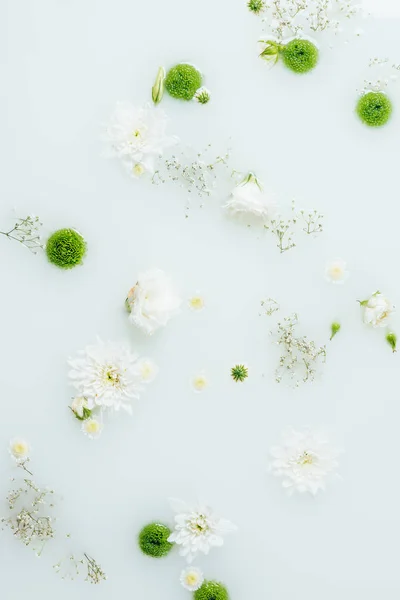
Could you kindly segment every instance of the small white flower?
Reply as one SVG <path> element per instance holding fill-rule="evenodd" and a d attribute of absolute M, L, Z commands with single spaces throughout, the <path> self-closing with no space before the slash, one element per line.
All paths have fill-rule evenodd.
<path fill-rule="evenodd" d="M 15 438 L 10 441 L 9 446 L 9 451 L 11 455 L 17 462 L 21 462 L 25 460 L 29 457 L 30 447 L 29 443 L 25 440 L 20 438 Z"/>
<path fill-rule="evenodd" d="M 180 546 L 179 553 L 190 563 L 200 551 L 206 555 L 213 546 L 223 546 L 223 535 L 236 530 L 236 526 L 229 521 L 216 516 L 208 506 L 189 506 L 180 500 L 170 499 L 171 508 L 177 513 L 175 517 L 175 531 L 169 536 L 168 541 L 174 543 Z"/>
<path fill-rule="evenodd" d="M 190 308 L 195 311 L 199 311 L 203 309 L 205 305 L 205 303 L 204 299 L 201 295 L 197 293 L 189 299 L 188 303 Z"/>
<path fill-rule="evenodd" d="M 97 406 L 117 410 L 121 408 L 131 413 L 132 409 L 131 402 L 133 398 L 138 398 L 141 390 L 142 377 L 140 371 L 138 357 L 124 344 L 106 343 L 99 340 L 97 345 L 88 346 L 81 352 L 79 357 L 68 361 L 72 369 L 69 373 L 70 379 L 80 395 L 87 399 L 87 406 L 90 410 Z"/>
<path fill-rule="evenodd" d="M 192 382 L 192 386 L 196 392 L 201 392 L 205 390 L 208 385 L 208 381 L 206 377 L 203 373 L 201 373 L 193 377 Z"/>
<path fill-rule="evenodd" d="M 139 371 L 143 382 L 148 383 L 154 380 L 158 372 L 158 368 L 152 360 L 148 359 L 139 359 L 138 365 Z"/>
<path fill-rule="evenodd" d="M 228 201 L 224 206 L 234 215 L 238 215 L 243 214 L 248 215 L 250 214 L 265 221 L 270 220 L 276 210 L 276 206 L 275 202 L 272 198 L 268 198 L 264 192 L 260 183 L 253 173 L 249 173 L 247 177 L 238 185 L 234 188 Z"/>
<path fill-rule="evenodd" d="M 156 269 L 140 274 L 136 285 L 128 292 L 128 296 L 126 302 L 127 306 L 130 311 L 129 319 L 131 323 L 144 330 L 147 334 L 151 335 L 159 328 L 166 325 L 172 316 L 178 312 L 181 304 L 181 300 L 177 294 L 171 281 L 163 271 Z"/>
<path fill-rule="evenodd" d="M 91 417 L 83 421 L 82 426 L 82 431 L 91 439 L 95 439 L 99 437 L 103 429 L 103 425 L 100 421 L 95 418 Z"/>
<path fill-rule="evenodd" d="M 71 404 L 71 409 L 74 413 L 74 414 L 80 418 L 83 418 L 84 414 L 84 409 L 88 409 L 88 403 L 86 398 L 82 396 L 79 396 L 74 398 Z"/>
<path fill-rule="evenodd" d="M 338 452 L 331 447 L 323 435 L 309 431 L 301 432 L 291 430 L 283 436 L 282 446 L 272 448 L 271 453 L 273 459 L 270 469 L 274 475 L 283 479 L 282 485 L 291 494 L 296 490 L 301 493 L 308 492 L 315 495 L 321 490 L 325 490 L 325 484 L 328 476 L 337 470 L 338 464 L 337 460 Z"/>
<path fill-rule="evenodd" d="M 336 284 L 343 284 L 346 279 L 347 279 L 349 274 L 347 270 L 347 264 L 344 260 L 340 259 L 335 259 L 327 264 L 325 270 L 325 278 L 330 282 Z"/>
<path fill-rule="evenodd" d="M 181 571 L 180 580 L 183 587 L 189 591 L 194 592 L 200 588 L 204 581 L 204 577 L 203 573 L 199 568 L 195 567 L 189 567 Z"/>
<path fill-rule="evenodd" d="M 107 130 L 107 139 L 111 144 L 113 155 L 120 158 L 130 174 L 134 177 L 139 177 L 146 172 L 153 172 L 155 160 L 163 153 L 164 149 L 176 143 L 177 138 L 166 136 L 166 125 L 168 120 L 162 109 L 147 104 L 142 107 L 136 107 L 129 103 L 118 102 Z"/>
<path fill-rule="evenodd" d="M 379 292 L 377 292 L 371 296 L 369 300 L 361 302 L 361 305 L 364 309 L 364 314 L 363 319 L 365 323 L 375 328 L 380 327 L 386 327 L 388 323 L 389 319 L 395 308 L 389 299 Z"/>

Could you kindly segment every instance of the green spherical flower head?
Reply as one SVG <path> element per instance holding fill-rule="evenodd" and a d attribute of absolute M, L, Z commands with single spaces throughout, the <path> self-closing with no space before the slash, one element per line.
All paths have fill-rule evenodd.
<path fill-rule="evenodd" d="M 249 0 L 247 4 L 249 10 L 255 14 L 258 15 L 263 12 L 266 6 L 264 0 Z"/>
<path fill-rule="evenodd" d="M 167 555 L 173 547 L 173 544 L 167 541 L 172 531 L 165 525 L 155 522 L 147 525 L 140 531 L 138 539 L 139 546 L 143 553 L 154 558 L 159 558 Z"/>
<path fill-rule="evenodd" d="M 223 584 L 215 581 L 205 581 L 202 585 L 198 590 L 194 592 L 194 600 L 229 600 L 229 596 L 228 592 L 226 588 Z"/>
<path fill-rule="evenodd" d="M 286 44 L 281 51 L 284 64 L 288 68 L 294 72 L 302 74 L 311 71 L 317 64 L 319 55 L 317 47 L 310 41 L 303 39 L 294 39 Z"/>
<path fill-rule="evenodd" d="M 368 92 L 359 99 L 356 109 L 358 115 L 362 122 L 367 125 L 373 127 L 379 127 L 385 125 L 391 116 L 392 110 L 392 104 L 387 95 L 381 92 Z"/>
<path fill-rule="evenodd" d="M 170 95 L 175 98 L 182 99 L 187 101 L 192 100 L 196 92 L 202 86 L 202 78 L 201 74 L 194 66 L 187 64 L 178 64 L 170 69 L 166 75 L 165 84 L 165 88 Z"/>
<path fill-rule="evenodd" d="M 81 264 L 86 251 L 86 243 L 83 237 L 75 230 L 66 228 L 67 229 L 60 229 L 52 234 L 47 241 L 46 246 L 46 253 L 49 261 L 60 268 L 69 269 Z"/>

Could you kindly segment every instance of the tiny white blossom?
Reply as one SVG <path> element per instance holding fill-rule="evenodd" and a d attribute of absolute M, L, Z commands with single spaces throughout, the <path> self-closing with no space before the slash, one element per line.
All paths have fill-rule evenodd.
<path fill-rule="evenodd" d="M 192 380 L 192 386 L 196 392 L 201 392 L 205 390 L 208 385 L 208 380 L 205 374 L 201 373 L 196 375 L 195 375 Z"/>
<path fill-rule="evenodd" d="M 343 284 L 348 277 L 347 264 L 344 260 L 340 259 L 335 259 L 327 264 L 325 270 L 325 278 L 330 282 L 336 284 Z"/>
<path fill-rule="evenodd" d="M 120 158 L 130 174 L 134 177 L 139 177 L 146 172 L 154 172 L 155 160 L 163 154 L 164 149 L 176 143 L 177 138 L 166 135 L 166 127 L 168 119 L 162 109 L 147 104 L 141 107 L 136 107 L 129 103 L 118 102 L 107 129 L 106 137 L 111 145 L 113 155 Z"/>
<path fill-rule="evenodd" d="M 195 311 L 199 311 L 203 309 L 205 305 L 205 302 L 203 296 L 198 293 L 195 294 L 195 295 L 190 298 L 189 299 L 188 303 L 190 308 Z"/>
<path fill-rule="evenodd" d="M 138 360 L 138 368 L 143 382 L 148 383 L 154 380 L 158 372 L 158 368 L 154 362 L 147 358 Z"/>
<path fill-rule="evenodd" d="M 82 426 L 82 431 L 91 439 L 95 439 L 99 437 L 103 429 L 103 425 L 100 421 L 95 418 L 91 417 L 83 421 Z"/>
<path fill-rule="evenodd" d="M 300 432 L 290 430 L 283 437 L 281 445 L 270 450 L 273 460 L 270 466 L 273 475 L 282 478 L 282 485 L 291 494 L 296 490 L 301 493 L 308 492 L 315 496 L 320 490 L 325 490 L 326 478 L 337 470 L 338 464 L 337 459 L 338 451 L 332 448 L 324 436 L 310 431 Z"/>
<path fill-rule="evenodd" d="M 269 197 L 265 194 L 259 181 L 253 173 L 249 173 L 241 183 L 232 190 L 230 198 L 225 206 L 233 215 L 252 215 L 264 221 L 268 220 L 272 217 L 276 210 L 276 205 L 274 199 Z"/>
<path fill-rule="evenodd" d="M 189 591 L 194 592 L 200 588 L 204 581 L 204 577 L 203 573 L 199 568 L 195 567 L 189 567 L 181 571 L 180 580 L 182 586 Z"/>
<path fill-rule="evenodd" d="M 391 301 L 379 292 L 376 292 L 367 300 L 360 303 L 364 311 L 363 319 L 365 323 L 375 328 L 387 326 L 391 315 L 394 312 L 395 308 Z"/>
<path fill-rule="evenodd" d="M 30 447 L 29 443 L 25 440 L 21 438 L 15 438 L 10 440 L 9 447 L 9 451 L 11 455 L 17 462 L 21 462 L 26 460 L 29 456 L 30 451 Z"/>
<path fill-rule="evenodd" d="M 161 270 L 155 269 L 139 274 L 138 280 L 134 287 L 128 292 L 126 304 L 130 312 L 129 317 L 130 322 L 143 330 L 150 335 L 154 333 L 157 329 L 166 325 L 172 316 L 178 312 L 182 302 L 175 289 L 169 277 Z"/>
<path fill-rule="evenodd" d="M 175 517 L 175 531 L 169 536 L 168 541 L 176 544 L 180 546 L 179 553 L 190 563 L 200 551 L 207 555 L 213 546 L 223 546 L 223 535 L 236 530 L 236 526 L 229 521 L 218 517 L 208 506 L 189 506 L 181 500 L 171 499 L 170 502 L 172 509 L 177 513 Z"/>

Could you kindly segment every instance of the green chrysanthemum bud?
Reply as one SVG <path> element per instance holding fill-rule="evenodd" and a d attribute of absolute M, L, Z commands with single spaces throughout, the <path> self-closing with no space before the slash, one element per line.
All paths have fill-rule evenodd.
<path fill-rule="evenodd" d="M 392 113 L 392 105 L 391 101 L 385 93 L 381 92 L 373 92 L 371 91 L 361 96 L 357 104 L 356 111 L 361 121 L 365 124 L 371 127 L 381 127 L 387 123 Z"/>
<path fill-rule="evenodd" d="M 248 376 L 248 369 L 243 365 L 235 365 L 231 370 L 231 375 L 235 382 L 239 382 L 237 381 L 243 382 Z"/>
<path fill-rule="evenodd" d="M 165 79 L 165 89 L 172 97 L 188 101 L 193 99 L 196 92 L 202 85 L 202 75 L 195 67 L 189 64 L 183 63 L 171 68 L 168 72 Z"/>
<path fill-rule="evenodd" d="M 249 11 L 256 15 L 260 15 L 265 9 L 266 5 L 264 0 L 249 0 L 247 4 Z"/>
<path fill-rule="evenodd" d="M 335 335 L 340 331 L 341 327 L 341 326 L 339 323 L 335 322 L 331 324 L 331 335 L 330 340 L 332 340 Z"/>
<path fill-rule="evenodd" d="M 210 101 L 211 95 L 208 89 L 204 87 L 200 87 L 196 92 L 194 96 L 194 100 L 201 104 L 206 104 Z"/>
<path fill-rule="evenodd" d="M 229 600 L 229 595 L 226 587 L 221 583 L 214 581 L 205 581 L 199 589 L 195 591 L 193 596 L 195 600 Z"/>
<path fill-rule="evenodd" d="M 167 555 L 173 547 L 172 543 L 168 542 L 168 538 L 172 532 L 167 526 L 156 522 L 154 522 L 147 525 L 140 531 L 138 539 L 139 546 L 143 553 L 154 558 L 160 558 Z"/>
<path fill-rule="evenodd" d="M 389 344 L 391 347 L 393 352 L 397 352 L 397 336 L 392 332 L 391 332 L 386 335 L 386 340 Z"/>
<path fill-rule="evenodd" d="M 52 234 L 47 241 L 46 246 L 46 253 L 49 261 L 58 267 L 64 269 L 70 269 L 81 264 L 86 251 L 86 243 L 83 237 L 76 231 L 72 229 L 60 229 Z"/>
<path fill-rule="evenodd" d="M 161 100 L 163 96 L 164 92 L 165 78 L 165 71 L 164 67 L 160 67 L 158 70 L 155 82 L 152 88 L 152 98 L 153 102 L 157 105 Z"/>
<path fill-rule="evenodd" d="M 305 39 L 294 39 L 284 45 L 281 51 L 283 61 L 286 67 L 293 71 L 293 72 L 301 74 L 306 73 L 315 68 L 318 62 L 319 54 L 317 47 L 310 41 Z"/>

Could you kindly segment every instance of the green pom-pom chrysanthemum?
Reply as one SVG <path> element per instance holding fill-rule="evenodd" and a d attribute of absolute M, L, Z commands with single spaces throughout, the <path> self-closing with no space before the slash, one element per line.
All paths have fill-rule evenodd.
<path fill-rule="evenodd" d="M 229 600 L 229 596 L 228 592 L 226 588 L 223 584 L 215 581 L 205 581 L 202 585 L 198 590 L 194 592 L 194 600 Z"/>
<path fill-rule="evenodd" d="M 246 365 L 239 365 L 239 364 L 234 366 L 231 370 L 231 375 L 234 380 L 234 381 L 239 382 L 237 381 L 243 382 L 248 376 L 248 371 L 247 367 L 244 366 Z"/>
<path fill-rule="evenodd" d="M 282 48 L 281 52 L 283 61 L 286 67 L 296 73 L 300 73 L 300 74 L 308 72 L 314 68 L 317 64 L 319 55 L 317 47 L 313 43 L 308 40 L 302 39 L 294 39 L 289 42 Z"/>
<path fill-rule="evenodd" d="M 86 243 L 83 237 L 76 231 L 72 229 L 66 228 L 57 231 L 52 234 L 47 241 L 46 246 L 46 253 L 49 261 L 53 264 L 60 268 L 69 269 L 81 264 L 86 251 Z"/>
<path fill-rule="evenodd" d="M 168 542 L 168 538 L 172 531 L 165 525 L 155 522 L 147 525 L 140 531 L 138 539 L 139 546 L 143 553 L 154 558 L 159 558 L 167 555 L 173 547 L 172 543 Z"/>
<path fill-rule="evenodd" d="M 391 116 L 392 110 L 392 104 L 387 95 L 381 92 L 372 92 L 372 91 L 365 94 L 359 99 L 356 110 L 359 117 L 364 124 L 373 127 L 379 127 L 385 125 Z"/>
<path fill-rule="evenodd" d="M 192 100 L 197 90 L 201 87 L 202 81 L 201 73 L 192 65 L 183 63 L 184 64 L 179 64 L 171 68 L 166 75 L 165 84 L 165 89 L 172 97 L 189 101 Z"/>
<path fill-rule="evenodd" d="M 249 0 L 247 4 L 249 11 L 257 15 L 261 14 L 264 10 L 266 6 L 265 1 L 263 0 Z"/>

